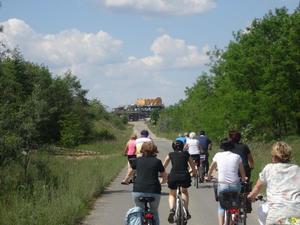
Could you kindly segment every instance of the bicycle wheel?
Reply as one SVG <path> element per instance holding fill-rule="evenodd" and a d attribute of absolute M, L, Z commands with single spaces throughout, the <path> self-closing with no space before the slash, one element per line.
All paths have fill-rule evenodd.
<path fill-rule="evenodd" d="M 199 172 L 198 170 L 199 174 L 199 182 L 203 183 L 204 181 L 204 168 L 202 164 L 199 166 Z"/>
<path fill-rule="evenodd" d="M 231 219 L 232 216 L 230 212 L 226 210 L 225 213 L 224 218 L 225 216 L 224 221 L 224 225 L 230 225 Z"/>
<path fill-rule="evenodd" d="M 145 224 L 148 225 L 155 225 L 154 221 L 152 219 L 148 219 Z"/>
<path fill-rule="evenodd" d="M 196 180 L 196 188 L 199 188 L 200 177 L 199 176 L 199 167 L 195 178 Z"/>
<path fill-rule="evenodd" d="M 177 202 L 177 204 L 176 209 L 177 207 L 176 214 L 176 225 L 184 225 L 184 216 L 183 207 L 182 200 L 180 197 Z"/>

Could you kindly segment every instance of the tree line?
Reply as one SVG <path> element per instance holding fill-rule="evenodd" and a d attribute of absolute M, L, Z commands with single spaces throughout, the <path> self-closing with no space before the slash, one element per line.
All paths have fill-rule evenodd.
<path fill-rule="evenodd" d="M 160 112 L 160 117 L 157 123 L 158 128 L 162 131 L 187 131 L 191 130 L 196 131 L 203 129 L 212 137 L 217 139 L 226 136 L 229 129 L 237 129 L 242 131 L 246 136 L 266 140 L 283 137 L 287 135 L 300 134 L 300 4 L 291 14 L 286 7 L 269 11 L 262 19 L 254 19 L 250 26 L 233 34 L 233 39 L 225 49 L 215 49 L 209 53 L 210 61 L 207 72 L 203 72 L 192 87 L 185 89 L 186 98 Z"/>
<path fill-rule="evenodd" d="M 22 155 L 26 155 L 30 150 L 35 149 L 45 145 L 55 145 L 67 147 L 73 147 L 86 142 L 95 140 L 115 138 L 109 131 L 97 131 L 94 126 L 94 122 L 98 120 L 104 119 L 113 121 L 117 126 L 123 126 L 123 121 L 107 112 L 105 107 L 98 99 L 88 100 L 86 96 L 87 90 L 83 89 L 77 77 L 69 70 L 61 76 L 54 76 L 46 66 L 35 64 L 24 59 L 18 50 L 8 50 L 2 43 L 0 54 L 0 168 L 6 165 L 11 161 L 17 161 Z"/>

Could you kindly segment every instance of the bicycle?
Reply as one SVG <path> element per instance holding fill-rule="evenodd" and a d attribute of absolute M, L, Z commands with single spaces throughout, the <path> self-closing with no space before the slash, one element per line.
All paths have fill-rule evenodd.
<path fill-rule="evenodd" d="M 203 183 L 205 179 L 204 180 L 205 174 L 205 167 L 204 162 L 206 159 L 206 155 L 204 154 L 200 154 L 200 161 L 198 169 L 199 177 L 199 182 L 202 183 Z"/>
<path fill-rule="evenodd" d="M 263 202 L 261 206 L 261 211 L 260 216 L 258 220 L 260 225 L 265 225 L 266 214 L 267 214 L 268 209 L 267 202 L 266 198 L 262 195 L 258 195 L 255 199 L 255 201 L 261 201 Z M 288 217 L 290 218 L 285 218 L 278 221 L 278 225 L 280 224 L 283 225 L 300 225 L 300 217 Z"/>
<path fill-rule="evenodd" d="M 186 225 L 187 223 L 187 211 L 184 205 L 184 200 L 182 198 L 181 192 L 181 188 L 178 184 L 177 191 L 176 200 L 175 213 L 174 220 L 176 223 L 176 225 Z"/>
<path fill-rule="evenodd" d="M 193 159 L 193 163 L 196 165 L 196 169 L 197 173 L 196 174 L 193 178 L 193 183 L 196 188 L 199 188 L 200 178 L 200 167 L 195 159 Z"/>
<path fill-rule="evenodd" d="M 220 194 L 216 196 L 216 200 L 219 201 L 222 208 L 225 209 L 224 225 L 246 225 L 247 223 L 247 212 L 246 208 L 247 204 L 247 192 L 227 191 L 219 193 Z M 246 190 L 248 189 L 247 185 L 250 185 L 247 183 L 242 183 L 242 189 Z M 214 184 L 214 187 L 216 187 L 217 180 L 213 180 Z M 214 190 L 216 195 L 218 190 Z"/>
<path fill-rule="evenodd" d="M 154 201 L 155 200 L 154 197 L 139 197 L 139 201 L 144 203 L 143 220 L 143 225 L 154 225 L 156 224 L 155 221 L 153 212 L 151 211 L 149 206 L 150 202 Z"/>

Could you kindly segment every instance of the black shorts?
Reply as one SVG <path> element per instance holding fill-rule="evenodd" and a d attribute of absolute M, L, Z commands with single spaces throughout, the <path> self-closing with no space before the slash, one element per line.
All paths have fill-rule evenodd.
<path fill-rule="evenodd" d="M 193 160 L 194 161 L 195 161 L 197 167 L 199 167 L 200 163 L 200 154 L 195 154 L 191 155 L 191 157 Z"/>
<path fill-rule="evenodd" d="M 177 189 L 178 186 L 180 186 L 184 188 L 187 188 L 191 186 L 191 177 L 188 171 L 184 172 L 176 173 L 170 173 L 168 176 L 168 187 L 171 189 Z"/>
<path fill-rule="evenodd" d="M 136 155 L 131 155 L 133 156 L 126 156 L 128 157 L 128 161 L 131 167 L 133 167 L 133 163 L 134 165 L 136 161 Z"/>

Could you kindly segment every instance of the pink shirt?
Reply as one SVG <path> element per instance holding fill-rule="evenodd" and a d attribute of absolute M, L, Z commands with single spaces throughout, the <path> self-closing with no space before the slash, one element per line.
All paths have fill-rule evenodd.
<path fill-rule="evenodd" d="M 127 144 L 127 149 L 128 147 L 127 154 L 128 156 L 135 155 L 136 155 L 136 147 L 135 149 L 136 145 L 136 140 L 129 140 Z"/>

